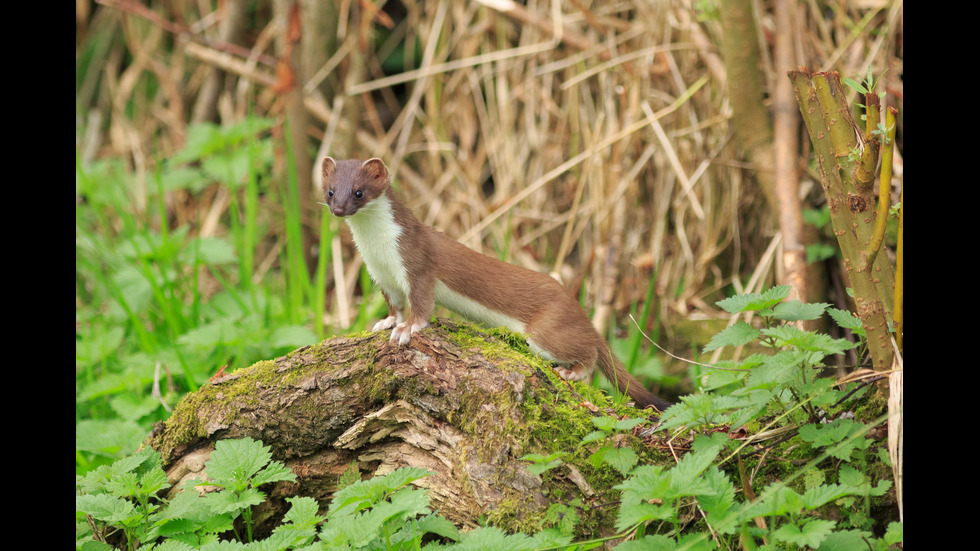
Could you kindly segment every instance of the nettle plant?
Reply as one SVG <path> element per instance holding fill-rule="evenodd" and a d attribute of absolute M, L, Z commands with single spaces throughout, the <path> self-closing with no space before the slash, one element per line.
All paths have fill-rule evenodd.
<path fill-rule="evenodd" d="M 703 351 L 710 352 L 723 347 L 741 347 L 752 345 L 767 351 L 751 354 L 742 359 L 719 362 L 703 380 L 702 393 L 681 397 L 682 404 L 669 410 L 662 418 L 664 428 L 728 425 L 735 427 L 745 426 L 769 408 L 775 408 L 788 419 L 779 418 L 781 422 L 798 422 L 821 419 L 820 408 L 833 406 L 845 393 L 835 388 L 835 379 L 820 376 L 825 358 L 843 353 L 860 345 L 845 339 L 835 339 L 825 334 L 801 329 L 797 322 L 816 320 L 826 313 L 860 339 L 864 336 L 860 321 L 849 312 L 832 308 L 825 304 L 808 304 L 797 300 L 786 301 L 791 288 L 787 286 L 777 286 L 763 293 L 738 295 L 718 302 L 719 306 L 733 315 L 751 313 L 761 321 L 761 327 L 743 320 L 733 324 L 713 337 Z"/>
<path fill-rule="evenodd" d="M 873 458 L 866 453 L 874 442 L 865 436 L 871 427 L 885 419 L 873 419 L 869 425 L 855 419 L 850 408 L 868 389 L 839 388 L 835 379 L 821 376 L 825 359 L 865 345 L 799 328 L 798 322 L 816 320 L 826 313 L 861 340 L 864 334 L 859 320 L 848 312 L 814 304 L 786 300 L 791 288 L 782 285 L 760 294 L 738 295 L 717 303 L 730 314 L 752 313 L 762 322 L 756 325 L 740 320 L 716 335 L 704 350 L 708 352 L 724 347 L 754 346 L 764 351 L 740 359 L 721 362 L 704 379 L 703 392 L 686 396 L 663 414 L 661 428 L 679 435 L 687 431 L 711 435 L 693 437 L 692 450 L 672 469 L 649 465 L 639 465 L 619 488 L 624 491 L 618 529 L 637 527 L 640 531 L 651 522 L 673 523 L 675 538 L 661 535 L 643 537 L 636 542 L 714 546 L 709 540 L 735 536 L 761 540 L 792 548 L 836 548 L 857 545 L 864 549 L 883 549 L 902 539 L 902 525 L 876 526 L 870 515 L 870 498 L 884 495 L 892 485 L 885 479 L 873 485 L 867 469 L 872 458 L 888 465 L 888 455 L 882 450 Z M 779 481 L 762 488 L 755 500 L 737 499 L 736 487 L 721 467 L 736 464 L 743 485 L 751 485 L 743 465 L 758 452 L 767 454 L 781 444 L 796 450 L 789 472 L 773 477 Z M 680 508 L 695 503 L 709 529 L 700 533 L 688 533 L 678 537 Z M 837 508 L 842 520 L 830 520 L 812 512 L 825 506 Z M 734 439 L 719 430 L 746 430 L 747 438 Z M 871 529 L 886 533 L 882 539 L 873 538 Z M 750 448 L 753 442 L 762 442 L 769 437 L 772 443 Z M 770 465 L 778 462 L 775 453 L 768 457 Z"/>
<path fill-rule="evenodd" d="M 233 533 L 238 541 L 252 541 L 252 507 L 264 503 L 267 497 L 258 487 L 274 482 L 295 480 L 295 475 L 280 462 L 271 460 L 270 448 L 249 438 L 218 441 L 205 467 L 209 480 L 193 480 L 169 501 L 159 497 L 160 492 L 170 487 L 159 453 L 153 450 L 143 450 L 131 456 L 100 467 L 76 478 L 76 513 L 84 516 L 95 540 L 82 548 L 87 550 L 110 549 L 103 542 L 107 540 L 118 541 L 127 549 L 143 549 L 142 545 L 161 540 L 170 540 L 167 549 L 193 549 L 219 542 L 220 534 Z M 315 526 L 309 513 L 310 504 L 303 498 L 296 498 L 278 537 L 289 536 L 291 544 L 306 537 L 300 529 Z M 241 517 L 245 532 L 244 536 L 238 533 L 234 522 Z M 214 490 L 201 495 L 195 490 L 200 487 Z M 112 537 L 121 530 L 122 537 Z"/>
<path fill-rule="evenodd" d="M 615 534 L 596 539 L 574 540 L 582 501 L 552 505 L 537 534 L 509 533 L 487 526 L 461 534 L 449 521 L 431 511 L 427 491 L 411 485 L 430 472 L 408 467 L 362 482 L 355 464 L 342 479 L 325 515 L 320 515 L 317 501 L 307 497 L 289 498 L 291 509 L 267 539 L 251 541 L 251 509 L 265 500 L 261 485 L 296 478 L 260 443 L 248 439 L 219 441 L 205 469 L 210 480 L 195 482 L 168 502 L 158 495 L 169 486 L 157 452 L 144 451 L 76 477 L 76 512 L 85 551 L 112 549 L 104 541 L 113 541 L 122 548 L 163 551 L 249 549 L 277 550 L 360 549 L 589 549 L 624 538 L 617 550 L 749 548 L 782 549 L 885 549 L 904 540 L 901 522 L 882 526 L 871 514 L 871 501 L 891 489 L 891 481 L 872 479 L 872 465 L 888 464 L 888 456 L 866 434 L 881 418 L 862 423 L 850 411 L 865 389 L 837 388 L 835 380 L 819 376 L 826 358 L 863 345 L 800 329 L 796 324 L 828 314 L 860 339 L 863 335 L 859 321 L 848 312 L 787 299 L 789 287 L 777 287 L 761 294 L 738 295 L 718 303 L 731 314 L 754 313 L 762 323 L 739 322 L 718 334 L 705 349 L 754 345 L 766 351 L 721 363 L 705 377 L 702 392 L 685 397 L 663 414 L 658 429 L 690 442 L 690 450 L 673 465 L 644 464 L 633 450 L 615 445 L 615 433 L 634 430 L 649 419 L 594 418 L 595 429 L 580 444 L 594 450 L 588 458 L 594 466 L 608 465 L 622 476 Z M 536 474 L 561 468 L 571 454 L 560 452 L 550 455 L 527 455 L 528 470 Z M 767 465 L 750 468 L 760 453 L 767 456 Z M 219 489 L 201 496 L 194 488 L 200 485 Z M 775 482 L 752 483 L 755 475 Z"/>

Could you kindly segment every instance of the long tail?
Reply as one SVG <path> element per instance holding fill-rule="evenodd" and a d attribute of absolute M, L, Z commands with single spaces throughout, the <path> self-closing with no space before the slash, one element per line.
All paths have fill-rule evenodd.
<path fill-rule="evenodd" d="M 634 377 L 623 368 L 622 364 L 607 345 L 602 345 L 598 352 L 597 364 L 605 377 L 616 385 L 620 392 L 629 396 L 636 403 L 637 407 L 644 408 L 650 406 L 660 412 L 665 410 L 672 404 L 648 390 Z"/>

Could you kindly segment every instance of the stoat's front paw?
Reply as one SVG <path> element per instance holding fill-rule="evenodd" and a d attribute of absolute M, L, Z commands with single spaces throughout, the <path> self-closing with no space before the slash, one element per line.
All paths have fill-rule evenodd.
<path fill-rule="evenodd" d="M 392 315 L 377 322 L 373 327 L 373 331 L 377 332 L 378 331 L 390 329 L 396 325 L 397 321 L 396 316 Z"/>
<path fill-rule="evenodd" d="M 593 370 L 587 368 L 581 364 L 576 364 L 571 366 L 557 365 L 554 366 L 555 371 L 562 377 L 567 380 L 574 381 L 586 381 L 591 375 Z"/>
<path fill-rule="evenodd" d="M 415 323 L 411 324 L 408 321 L 397 324 L 393 330 L 390 338 L 390 342 L 397 342 L 399 346 L 406 346 L 410 340 L 411 335 L 421 330 L 426 327 L 429 323 Z"/>

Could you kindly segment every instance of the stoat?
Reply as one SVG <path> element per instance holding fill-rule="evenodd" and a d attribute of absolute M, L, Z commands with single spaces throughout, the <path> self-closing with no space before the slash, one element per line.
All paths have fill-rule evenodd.
<path fill-rule="evenodd" d="M 578 303 L 551 277 L 477 253 L 433 228 L 422 224 L 397 197 L 391 188 L 388 169 L 381 159 L 336 161 L 328 156 L 322 163 L 322 182 L 326 203 L 333 214 L 345 220 L 372 279 L 382 291 L 389 308 L 389 315 L 374 326 L 375 331 L 392 329 L 390 340 L 404 347 L 414 333 L 427 326 L 437 303 L 467 318 L 492 327 L 502 326 L 525 335 L 532 350 L 557 365 L 556 369 L 565 379 L 586 380 L 598 365 L 604 375 L 640 407 L 653 406 L 661 411 L 670 404 L 651 393 L 623 368 Z"/>

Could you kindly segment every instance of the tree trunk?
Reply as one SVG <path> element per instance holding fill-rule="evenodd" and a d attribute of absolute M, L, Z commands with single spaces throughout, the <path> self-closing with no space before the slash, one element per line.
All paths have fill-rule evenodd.
<path fill-rule="evenodd" d="M 594 517 L 589 526 L 613 527 L 615 507 L 588 506 L 613 500 L 608 486 L 616 482 L 608 467 L 594 468 L 586 459 L 591 452 L 580 440 L 593 429 L 592 416 L 604 414 L 605 396 L 596 388 L 562 381 L 545 363 L 513 348 L 508 334 L 476 332 L 471 325 L 439 320 L 432 329 L 414 335 L 409 346 L 401 348 L 388 342 L 388 332 L 334 338 L 217 378 L 186 398 L 177 407 L 169 420 L 157 426 L 148 443 L 160 452 L 175 489 L 185 480 L 202 478 L 202 469 L 216 440 L 249 436 L 271 447 L 274 458 L 284 462 L 297 476 L 297 483 L 282 483 L 269 492 L 272 504 L 294 494 L 315 497 L 324 512 L 342 474 L 355 462 L 364 479 L 406 466 L 424 467 L 434 473 L 417 484 L 428 488 L 433 508 L 460 527 L 475 527 L 482 516 L 501 528 L 516 530 L 536 525 L 556 495 L 566 504 L 581 498 L 584 517 Z M 541 476 L 529 473 L 525 453 L 549 454 L 567 452 L 563 465 Z M 648 461 L 655 452 L 633 435 L 621 435 L 618 445 L 630 445 Z M 274 505 L 255 514 L 269 528 L 282 514 Z M 640 418 L 650 413 L 619 406 L 619 414 Z"/>
<path fill-rule="evenodd" d="M 867 248 L 872 239 L 877 210 L 874 182 L 879 153 L 878 139 L 871 131 L 876 128 L 879 117 L 878 96 L 871 92 L 865 96 L 867 122 L 864 132 L 856 125 L 838 75 L 832 72 L 810 74 L 805 71 L 791 71 L 787 74 L 793 85 L 799 106 L 808 130 L 836 236 L 842 253 L 843 262 L 853 294 L 856 312 L 865 327 L 869 352 L 876 370 L 885 371 L 893 368 L 894 353 L 890 326 L 894 289 L 894 271 L 886 255 L 875 253 L 869 256 Z"/>

